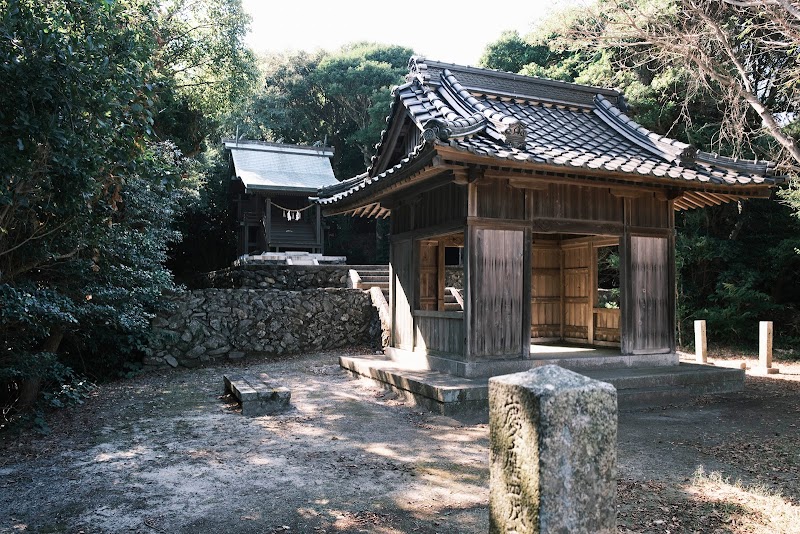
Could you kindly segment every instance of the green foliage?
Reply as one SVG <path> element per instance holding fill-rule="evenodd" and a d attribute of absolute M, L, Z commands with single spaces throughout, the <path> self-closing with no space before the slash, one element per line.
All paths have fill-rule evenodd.
<path fill-rule="evenodd" d="M 229 210 L 228 188 L 230 180 L 230 168 L 219 146 L 211 146 L 194 160 L 201 177 L 201 186 L 195 199 L 188 204 L 178 222 L 178 228 L 183 235 L 183 239 L 172 246 L 167 264 L 179 282 L 189 285 L 193 283 L 197 274 L 212 271 L 228 266 L 236 253 L 234 226 L 235 220 Z"/>
<path fill-rule="evenodd" d="M 46 400 L 54 407 L 82 396 L 86 383 L 73 369 L 95 378 L 114 376 L 135 366 L 152 334 L 148 322 L 162 306 L 161 293 L 175 289 L 171 273 L 164 267 L 170 245 L 181 238 L 173 223 L 181 211 L 197 197 L 200 170 L 197 162 L 185 158 L 173 142 L 155 140 L 153 126 L 165 84 L 163 55 L 159 56 L 159 9 L 151 0 L 55 0 L 51 2 L 0 0 L 0 165 L 3 180 L 0 189 L 0 383 L 6 391 L 21 391 L 22 384 L 42 385 Z M 4 397 L 2 405 L 13 405 L 16 399 Z"/>
<path fill-rule="evenodd" d="M 334 171 L 339 178 L 348 178 L 362 172 L 373 154 L 391 102 L 390 87 L 402 82 L 412 51 L 407 48 L 366 43 L 354 43 L 334 52 L 319 51 L 314 53 L 301 52 L 270 56 L 264 60 L 265 89 L 254 98 L 247 113 L 240 120 L 241 134 L 255 139 L 303 144 L 327 141 L 335 150 Z"/>
<path fill-rule="evenodd" d="M 527 65 L 531 64 L 542 65 L 547 63 L 553 53 L 547 45 L 533 45 L 522 39 L 517 31 L 504 31 L 496 41 L 487 46 L 479 61 L 480 66 L 507 72 L 518 73 Z"/>
<path fill-rule="evenodd" d="M 732 343 L 755 342 L 757 338 L 757 322 L 762 319 L 775 321 L 778 344 L 800 334 L 798 307 L 800 292 L 796 277 L 800 264 L 800 258 L 795 251 L 800 245 L 800 223 L 791 220 L 789 208 L 773 201 L 761 200 L 742 201 L 741 210 L 735 203 L 682 214 L 675 220 L 678 230 L 676 246 L 678 281 L 679 318 L 682 332 L 691 332 L 691 322 L 696 319 L 705 319 L 716 341 Z"/>
<path fill-rule="evenodd" d="M 162 140 L 171 140 L 185 154 L 192 157 L 200 155 L 209 136 L 219 135 L 219 129 L 233 110 L 239 109 L 254 93 L 259 75 L 253 52 L 242 43 L 249 27 L 249 17 L 243 10 L 240 0 L 167 0 L 161 2 L 158 11 L 154 13 L 156 30 L 156 46 L 153 52 L 155 85 L 160 110 L 155 117 L 155 131 Z"/>

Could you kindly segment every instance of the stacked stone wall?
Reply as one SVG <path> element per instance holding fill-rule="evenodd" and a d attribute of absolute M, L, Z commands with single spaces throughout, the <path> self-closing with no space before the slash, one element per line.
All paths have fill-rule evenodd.
<path fill-rule="evenodd" d="M 145 361 L 146 366 L 176 366 L 194 367 L 209 361 L 241 358 L 247 355 L 278 355 L 369 344 L 380 346 L 381 328 L 377 310 L 373 307 L 369 292 L 355 289 L 332 288 L 291 291 L 272 289 L 242 289 L 208 288 L 188 291 L 168 296 L 165 309 L 171 310 L 154 319 L 153 326 L 162 339 L 152 345 Z"/>
<path fill-rule="evenodd" d="M 464 271 L 462 266 L 447 266 L 445 269 L 445 287 L 453 287 L 457 289 L 463 290 L 464 286 Z"/>
<path fill-rule="evenodd" d="M 193 285 L 199 288 L 226 288 L 231 289 L 238 288 L 296 290 L 301 290 L 319 288 L 346 288 L 350 266 L 340 265 L 301 266 L 258 264 L 249 264 L 229 268 L 207 273 L 198 278 Z"/>

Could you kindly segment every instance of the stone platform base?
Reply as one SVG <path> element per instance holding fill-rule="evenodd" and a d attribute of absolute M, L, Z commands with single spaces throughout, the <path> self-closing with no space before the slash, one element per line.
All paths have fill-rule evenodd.
<path fill-rule="evenodd" d="M 639 367 L 608 369 L 575 370 L 581 374 L 614 385 L 616 389 L 620 408 L 627 409 L 686 401 L 696 395 L 736 392 L 743 389 L 745 372 L 741 370 L 694 364 L 682 363 L 671 366 Z M 440 372 L 405 366 L 384 356 L 366 356 L 356 357 L 339 357 L 340 365 L 354 374 L 370 378 L 419 405 L 437 413 L 448 415 L 479 413 L 488 414 L 488 378 L 463 378 Z"/>
<path fill-rule="evenodd" d="M 676 366 L 679 362 L 679 354 L 671 352 L 629 355 L 620 354 L 619 349 L 557 345 L 538 345 L 531 345 L 530 359 L 494 360 L 475 362 L 466 362 L 450 359 L 444 356 L 409 351 L 388 347 L 385 350 L 386 355 L 404 368 L 428 369 L 462 377 L 473 378 L 488 377 L 521 372 L 544 365 L 556 365 L 581 373 L 588 369 L 610 369 L 643 367 Z"/>

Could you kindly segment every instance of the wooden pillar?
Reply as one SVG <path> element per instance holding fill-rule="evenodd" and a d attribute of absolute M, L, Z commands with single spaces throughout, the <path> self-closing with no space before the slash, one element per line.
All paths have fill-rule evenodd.
<path fill-rule="evenodd" d="M 676 259 L 675 252 L 676 242 L 674 201 L 670 200 L 667 204 L 669 212 L 669 223 L 668 252 L 667 256 L 668 266 L 669 301 L 668 305 L 668 309 L 671 337 L 669 345 L 671 352 L 675 352 L 677 347 L 677 342 L 676 338 L 677 330 L 677 293 L 676 270 Z"/>
<path fill-rule="evenodd" d="M 389 347 L 397 347 L 395 332 L 395 327 L 397 319 L 396 308 L 396 275 L 394 266 L 395 258 L 395 248 L 394 244 L 390 239 L 389 246 L 389 299 L 390 321 L 391 319 L 389 339 Z M 389 225 L 393 225 L 391 221 Z"/>
<path fill-rule="evenodd" d="M 590 345 L 594 344 L 594 307 L 597 299 L 596 295 L 597 291 L 597 274 L 598 270 L 597 261 L 597 249 L 595 248 L 593 239 L 590 239 L 588 245 L 588 255 L 589 261 L 588 270 L 588 291 L 587 314 L 587 340 Z"/>
<path fill-rule="evenodd" d="M 324 254 L 324 246 L 322 233 L 321 218 L 321 206 L 318 204 L 316 204 L 316 241 L 318 245 L 318 251 L 320 254 Z"/>
<path fill-rule="evenodd" d="M 474 361 L 474 355 L 472 350 L 474 333 L 470 327 L 472 323 L 474 312 L 472 302 L 473 298 L 472 291 L 472 261 L 475 251 L 472 241 L 474 234 L 474 228 L 468 221 L 464 228 L 464 249 L 463 253 L 464 285 L 463 289 L 464 312 L 464 361 L 469 362 Z M 466 207 L 466 212 L 470 218 L 477 216 L 477 186 L 473 183 L 467 184 Z"/>
<path fill-rule="evenodd" d="M 464 335 L 464 361 L 469 362 L 474 361 L 474 354 L 472 349 L 474 333 L 471 327 L 473 320 L 472 316 L 474 312 L 472 303 L 473 297 L 471 288 L 472 284 L 473 269 L 472 264 L 472 257 L 474 253 L 474 247 L 472 243 L 474 232 L 474 228 L 468 222 L 464 230 L 464 259 L 463 263 L 464 273 L 463 295 L 464 309 L 463 325 Z"/>
<path fill-rule="evenodd" d="M 632 282 L 631 239 L 630 228 L 632 203 L 630 198 L 623 198 L 623 233 L 620 239 L 619 251 L 620 256 L 620 345 L 622 354 L 633 354 L 634 311 L 635 301 L 632 292 Z"/>
<path fill-rule="evenodd" d="M 695 320 L 694 323 L 695 345 L 695 354 L 697 363 L 707 363 L 707 348 L 706 325 L 706 320 Z"/>
<path fill-rule="evenodd" d="M 270 248 L 271 236 L 271 198 L 266 196 L 265 202 L 264 225 L 265 237 L 264 235 L 265 243 L 265 251 L 269 252 Z"/>
<path fill-rule="evenodd" d="M 559 293 L 560 297 L 559 312 L 560 317 L 559 334 L 560 339 L 563 340 L 565 336 L 566 308 L 565 307 L 566 303 L 565 298 L 565 253 L 561 245 L 561 241 L 559 239 L 559 260 L 560 282 L 560 288 Z"/>
<path fill-rule="evenodd" d="M 439 240 L 437 247 L 437 311 L 445 311 L 445 246 L 443 240 Z"/>
<path fill-rule="evenodd" d="M 522 338 L 522 358 L 530 358 L 531 330 L 531 305 L 532 289 L 531 285 L 532 281 L 532 233 L 529 227 L 524 230 L 523 269 L 523 301 L 524 305 L 523 312 L 523 321 L 524 332 Z"/>

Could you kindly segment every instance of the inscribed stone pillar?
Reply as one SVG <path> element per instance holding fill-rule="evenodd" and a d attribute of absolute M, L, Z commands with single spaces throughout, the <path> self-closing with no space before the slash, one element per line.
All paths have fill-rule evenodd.
<path fill-rule="evenodd" d="M 491 378 L 489 382 L 490 422 L 490 533 L 615 533 L 617 398 L 614 387 L 557 366 L 547 365 L 525 372 Z"/>

